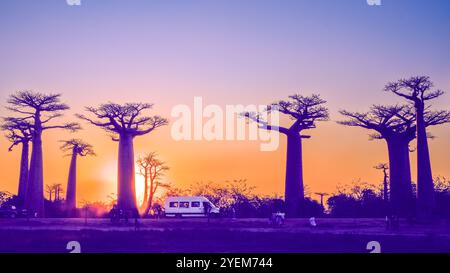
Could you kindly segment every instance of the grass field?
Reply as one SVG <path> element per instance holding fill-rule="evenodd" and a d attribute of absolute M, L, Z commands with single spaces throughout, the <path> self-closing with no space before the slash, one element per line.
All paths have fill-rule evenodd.
<path fill-rule="evenodd" d="M 82 252 L 233 252 L 367 252 L 367 243 L 374 240 L 380 243 L 382 252 L 450 252 L 450 223 L 444 221 L 429 225 L 409 224 L 401 221 L 399 231 L 387 231 L 384 219 L 317 219 L 318 227 L 309 227 L 307 219 L 288 219 L 282 228 L 272 228 L 266 219 L 209 219 L 167 219 L 140 219 L 137 227 L 132 219 L 129 223 L 111 224 L 109 219 L 22 219 L 0 219 L 0 252 L 70 252 L 66 248 L 68 241 L 79 241 Z"/>

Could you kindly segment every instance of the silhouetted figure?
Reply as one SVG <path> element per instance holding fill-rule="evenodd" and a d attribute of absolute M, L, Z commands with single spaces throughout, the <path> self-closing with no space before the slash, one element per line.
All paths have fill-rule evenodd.
<path fill-rule="evenodd" d="M 86 110 L 95 116 L 97 120 L 91 119 L 83 115 L 76 115 L 81 119 L 85 120 L 94 125 L 100 127 L 113 134 L 112 140 L 119 142 L 118 169 L 118 206 L 123 210 L 131 209 L 133 210 L 137 208 L 136 202 L 135 181 L 135 167 L 133 141 L 135 137 L 144 135 L 149 133 L 157 128 L 167 124 L 167 120 L 159 116 L 147 117 L 149 116 L 142 116 L 142 112 L 148 109 L 152 108 L 152 104 L 142 103 L 127 103 L 123 105 L 112 103 L 103 104 L 96 108 L 92 107 L 86 107 Z"/>
<path fill-rule="evenodd" d="M 236 209 L 233 207 L 235 206 L 231 207 L 231 215 L 232 219 L 236 219 Z"/>
<path fill-rule="evenodd" d="M 209 202 L 203 202 L 204 213 L 207 218 L 208 218 L 208 223 L 210 220 L 210 218 L 211 206 Z"/>
<path fill-rule="evenodd" d="M 157 203 L 153 205 L 153 210 L 155 217 L 155 218 L 160 219 L 162 216 L 163 211 L 162 210 L 162 206 L 159 204 Z"/>
<path fill-rule="evenodd" d="M 274 212 L 276 213 L 272 213 L 269 219 L 269 222 L 272 226 L 276 227 L 280 227 L 284 224 L 285 218 L 285 213 L 279 212 Z"/>

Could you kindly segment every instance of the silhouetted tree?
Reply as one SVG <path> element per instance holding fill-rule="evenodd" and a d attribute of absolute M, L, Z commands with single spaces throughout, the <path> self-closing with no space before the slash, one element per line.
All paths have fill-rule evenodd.
<path fill-rule="evenodd" d="M 410 101 L 415 108 L 417 124 L 417 183 L 418 191 L 417 195 L 418 215 L 421 218 L 426 219 L 430 217 L 432 213 L 434 205 L 434 191 L 432 174 L 426 129 L 426 108 L 425 103 L 430 100 L 437 98 L 443 94 L 443 91 L 439 90 L 431 90 L 433 84 L 427 76 L 417 76 L 406 79 L 402 79 L 398 81 L 389 83 L 385 87 L 385 91 L 391 92 Z"/>
<path fill-rule="evenodd" d="M 390 193 L 391 209 L 394 214 L 410 215 L 414 210 L 412 194 L 410 165 L 409 154 L 409 143 L 415 138 L 416 134 L 415 116 L 412 108 L 406 105 L 386 106 L 374 105 L 369 112 L 364 113 L 340 111 L 341 114 L 350 118 L 350 120 L 338 122 L 341 124 L 349 126 L 356 126 L 376 131 L 376 133 L 371 135 L 371 139 L 383 139 L 387 142 L 389 159 Z M 430 111 L 426 113 L 426 126 L 437 125 L 448 121 L 450 117 L 446 111 L 440 111 L 434 112 Z"/>
<path fill-rule="evenodd" d="M 45 185 L 45 191 L 48 195 L 49 197 L 48 201 L 49 200 L 51 203 L 53 199 L 52 200 L 54 190 L 53 186 L 49 185 Z"/>
<path fill-rule="evenodd" d="M 32 149 L 27 186 L 27 190 L 24 201 L 25 207 L 34 212 L 39 216 L 44 216 L 43 175 L 43 163 L 42 140 L 42 134 L 45 130 L 54 129 L 65 129 L 73 131 L 79 129 L 78 123 L 68 123 L 59 125 L 49 124 L 49 122 L 62 116 L 62 112 L 70 108 L 67 105 L 60 102 L 60 94 L 45 94 L 37 92 L 27 91 L 20 91 L 9 96 L 7 109 L 22 115 L 21 119 L 29 121 L 32 125 Z"/>
<path fill-rule="evenodd" d="M 441 217 L 450 218 L 450 179 L 446 179 L 445 177 L 436 177 L 434 181 L 435 189 L 435 196 L 436 204 L 437 212 L 436 210 L 437 215 Z"/>
<path fill-rule="evenodd" d="M 349 187 L 345 188 L 345 190 L 339 189 L 337 193 L 333 194 L 328 198 L 327 202 L 330 209 L 330 213 L 332 217 L 381 217 L 385 216 L 385 212 L 383 204 L 384 201 L 381 195 L 379 195 L 373 185 L 365 183 L 359 183 Z"/>
<path fill-rule="evenodd" d="M 389 179 L 388 170 L 389 169 L 388 164 L 384 163 L 380 163 L 377 165 L 373 167 L 378 170 L 382 170 L 383 174 L 383 199 L 387 205 L 388 201 L 389 203 L 388 192 L 388 177 Z"/>
<path fill-rule="evenodd" d="M 95 116 L 98 120 L 94 120 L 82 115 L 77 115 L 78 117 L 87 121 L 94 125 L 102 128 L 108 132 L 113 134 L 112 139 L 119 142 L 118 165 L 118 204 L 119 208 L 136 210 L 135 174 L 133 140 L 135 137 L 147 134 L 159 127 L 167 124 L 167 120 L 159 116 L 148 117 L 146 116 L 141 116 L 143 111 L 152 108 L 152 104 L 142 103 L 127 103 L 123 105 L 112 103 L 103 104 L 96 108 L 92 107 L 86 107 L 86 110 Z"/>
<path fill-rule="evenodd" d="M 319 196 L 320 196 L 320 204 L 322 207 L 323 208 L 324 208 L 324 204 L 323 199 L 324 201 L 324 196 L 327 196 L 328 194 L 329 193 L 319 192 L 314 193 Z"/>
<path fill-rule="evenodd" d="M 63 145 L 59 148 L 65 152 L 70 152 L 71 160 L 69 170 L 67 186 L 66 197 L 66 208 L 70 214 L 76 209 L 76 187 L 77 157 L 79 156 L 83 157 L 89 155 L 95 155 L 95 154 L 91 145 L 79 139 L 69 139 L 71 140 L 62 141 Z"/>
<path fill-rule="evenodd" d="M 14 146 L 21 145 L 22 149 L 21 154 L 20 169 L 18 189 L 18 202 L 22 205 L 25 198 L 27 185 L 29 166 L 29 143 L 32 138 L 32 125 L 27 121 L 23 119 L 16 118 L 8 117 L 4 118 L 4 122 L 1 127 L 1 129 L 7 131 L 7 135 L 6 136 L 12 144 L 9 148 L 11 152 Z"/>
<path fill-rule="evenodd" d="M 54 199 L 55 203 L 57 201 L 61 201 L 61 195 L 62 195 L 64 191 L 63 192 L 62 184 L 56 183 L 51 186 L 53 189 L 55 196 L 54 194 Z"/>
<path fill-rule="evenodd" d="M 162 161 L 158 159 L 155 152 L 152 152 L 136 160 L 140 170 L 140 174 L 144 176 L 144 197 L 142 205 L 145 209 L 143 215 L 146 216 L 149 212 L 152 207 L 155 194 L 159 187 L 167 187 L 168 184 L 162 183 L 160 179 L 164 176 L 164 172 L 168 171 L 169 167 Z"/>
<path fill-rule="evenodd" d="M 267 110 L 276 110 L 294 120 L 293 124 L 288 128 L 280 126 L 276 126 L 269 124 L 261 118 L 259 114 L 255 113 L 243 113 L 246 117 L 258 123 L 260 129 L 273 130 L 278 131 L 287 136 L 287 150 L 285 186 L 285 192 L 286 212 L 289 217 L 294 217 L 302 214 L 302 205 L 305 197 L 304 193 L 302 151 L 302 139 L 311 137 L 301 133 L 305 130 L 316 128 L 316 121 L 327 121 L 329 117 L 328 109 L 323 106 L 326 102 L 318 95 L 307 96 L 295 95 L 291 95 L 288 100 L 282 100 L 272 104 Z"/>

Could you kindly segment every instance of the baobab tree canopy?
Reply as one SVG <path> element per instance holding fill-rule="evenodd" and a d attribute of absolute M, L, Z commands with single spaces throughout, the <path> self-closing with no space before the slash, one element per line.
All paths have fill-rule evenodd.
<path fill-rule="evenodd" d="M 281 100 L 277 102 L 270 105 L 268 109 L 275 109 L 280 112 L 286 115 L 295 122 L 287 129 L 293 132 L 299 132 L 303 130 L 309 129 L 316 128 L 316 121 L 327 121 L 329 117 L 328 109 L 323 105 L 327 102 L 318 95 L 316 94 L 309 96 L 304 96 L 297 94 L 289 96 L 289 100 Z"/>
<path fill-rule="evenodd" d="M 63 111 L 70 108 L 60 101 L 60 94 L 46 94 L 30 91 L 20 91 L 8 97 L 8 105 L 7 109 L 21 115 L 20 119 L 28 121 L 32 126 L 32 149 L 30 165 L 28 177 L 27 188 L 24 203 L 27 208 L 40 216 L 44 215 L 43 177 L 42 134 L 44 130 L 53 129 L 65 129 L 73 131 L 80 129 L 78 123 L 52 124 L 53 120 L 62 116 Z"/>
<path fill-rule="evenodd" d="M 98 107 L 86 107 L 86 111 L 94 115 L 96 119 L 89 118 L 84 115 L 76 115 L 81 119 L 85 120 L 94 125 L 102 128 L 112 134 L 112 139 L 119 142 L 118 169 L 118 206 L 125 209 L 137 210 L 136 202 L 134 156 L 133 141 L 134 137 L 144 135 L 168 123 L 167 120 L 159 116 L 142 116 L 144 110 L 152 109 L 152 104 L 142 103 L 127 103 L 123 105 L 112 103 L 103 104 Z"/>
<path fill-rule="evenodd" d="M 71 140 L 60 141 L 64 144 L 59 148 L 63 151 L 65 152 L 69 152 L 71 153 L 67 155 L 73 155 L 74 153 L 80 156 L 95 155 L 92 145 L 89 144 L 79 139 L 69 139 Z"/>
<path fill-rule="evenodd" d="M 415 136 L 415 115 L 412 107 L 405 105 L 386 106 L 378 105 L 373 105 L 369 112 L 353 112 L 342 110 L 339 113 L 351 119 L 344 121 L 338 121 L 338 123 L 343 125 L 360 127 L 376 131 L 376 133 L 370 135 L 371 139 L 380 139 L 393 137 L 399 134 L 403 134 L 412 140 Z"/>
<path fill-rule="evenodd" d="M 295 121 L 289 127 L 277 126 L 270 124 L 260 118 L 260 114 L 256 113 L 244 113 L 244 116 L 258 123 L 261 129 L 272 130 L 276 130 L 286 135 L 288 140 L 286 167 L 285 192 L 286 212 L 290 217 L 299 215 L 302 211 L 302 207 L 304 199 L 304 193 L 302 161 L 302 138 L 310 138 L 300 133 L 304 130 L 315 128 L 317 121 L 325 121 L 329 119 L 329 114 L 328 109 L 323 105 L 327 102 L 318 95 L 314 94 L 310 96 L 304 96 L 297 94 L 289 96 L 289 100 L 281 100 L 268 106 L 267 110 L 276 110 L 283 114 L 287 115 L 290 119 Z"/>
<path fill-rule="evenodd" d="M 32 137 L 32 124 L 25 119 L 12 117 L 3 118 L 4 122 L 1 126 L 1 129 L 7 132 L 6 137 L 11 143 L 11 145 L 8 149 L 10 152 L 13 148 L 13 147 L 23 143 L 31 141 Z"/>
<path fill-rule="evenodd" d="M 398 81 L 389 83 L 385 86 L 384 90 L 393 93 L 397 95 L 413 102 L 416 107 L 420 106 L 424 106 L 425 101 L 431 100 L 439 97 L 445 93 L 441 90 L 437 89 L 432 91 L 433 84 L 428 76 L 415 76 L 407 79 L 402 79 Z"/>

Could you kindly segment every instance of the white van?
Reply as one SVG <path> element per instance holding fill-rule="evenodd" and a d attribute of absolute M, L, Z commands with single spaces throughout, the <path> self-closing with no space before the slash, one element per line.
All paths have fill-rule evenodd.
<path fill-rule="evenodd" d="M 216 206 L 204 196 L 184 196 L 180 197 L 168 197 L 165 202 L 165 215 L 168 217 L 206 217 L 205 207 L 210 206 L 210 214 L 213 216 L 219 216 L 220 209 Z"/>

